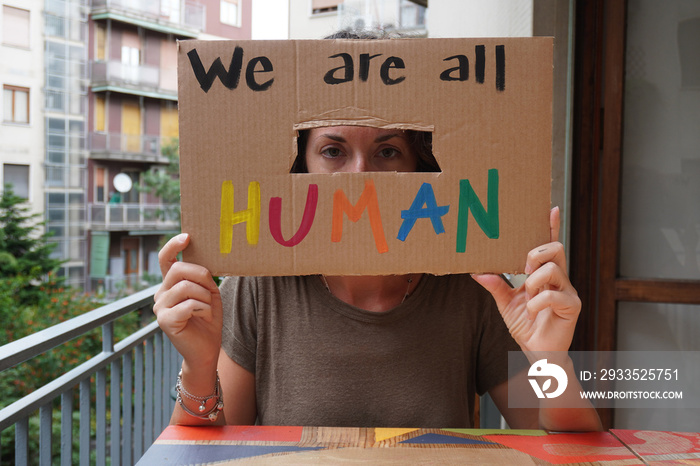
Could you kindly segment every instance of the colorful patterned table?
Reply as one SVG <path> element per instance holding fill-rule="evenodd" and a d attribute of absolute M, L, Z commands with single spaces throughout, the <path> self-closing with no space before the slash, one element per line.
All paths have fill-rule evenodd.
<path fill-rule="evenodd" d="M 462 464 L 532 465 L 555 464 L 618 465 L 652 464 L 657 465 L 686 464 L 700 464 L 700 434 L 621 430 L 597 433 L 557 434 L 538 431 L 460 429 L 411 429 L 249 426 L 197 427 L 168 426 L 137 464 L 147 466 L 165 465 L 258 464 L 302 465 L 361 461 L 373 464 Z"/>

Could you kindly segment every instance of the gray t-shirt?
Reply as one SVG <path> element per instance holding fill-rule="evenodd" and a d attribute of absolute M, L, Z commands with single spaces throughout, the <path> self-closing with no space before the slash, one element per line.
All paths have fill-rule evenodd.
<path fill-rule="evenodd" d="M 507 379 L 507 352 L 520 349 L 510 335 L 490 295 L 467 275 L 424 275 L 412 295 L 394 309 L 379 313 L 359 309 L 336 298 L 326 289 L 318 276 L 262 277 L 228 277 L 221 286 L 224 310 L 223 349 L 238 365 L 255 374 L 258 422 L 264 425 L 292 425 L 382 427 L 463 428 L 472 426 L 475 392 L 482 394 Z"/>

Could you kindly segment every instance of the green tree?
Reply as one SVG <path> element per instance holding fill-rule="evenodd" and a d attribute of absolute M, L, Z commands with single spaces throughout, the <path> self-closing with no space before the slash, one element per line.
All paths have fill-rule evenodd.
<path fill-rule="evenodd" d="M 56 245 L 49 242 L 49 235 L 42 232 L 42 223 L 36 220 L 37 214 L 31 214 L 24 199 L 14 194 L 11 186 L 6 186 L 0 197 L 0 323 L 0 346 L 34 333 L 97 308 L 103 304 L 98 299 L 75 288 L 68 287 L 55 273 L 62 261 L 52 257 Z M 77 337 L 70 342 L 50 350 L 39 356 L 4 371 L 0 375 L 0 410 L 72 369 L 100 352 L 102 346 L 100 329 L 95 329 Z M 122 317 L 115 323 L 114 332 L 116 342 L 139 329 L 139 315 L 135 312 Z M 1 456 L 3 464 L 14 459 L 13 428 L 7 428 L 0 434 Z M 30 452 L 38 449 L 36 430 L 38 421 L 33 415 L 30 421 Z M 55 442 L 53 455 L 56 459 L 60 449 L 60 442 Z M 77 424 L 74 424 L 74 439 L 78 439 Z M 36 458 L 32 458 L 30 464 L 34 464 Z M 61 423 L 54 422 L 54 428 Z"/>
<path fill-rule="evenodd" d="M 137 188 L 141 191 L 151 193 L 160 198 L 166 207 L 157 213 L 166 219 L 175 220 L 180 224 L 180 189 L 179 166 L 179 140 L 173 137 L 169 142 L 163 145 L 161 149 L 163 156 L 167 158 L 169 162 L 164 168 L 152 168 L 143 175 L 142 180 L 142 184 Z"/>
<path fill-rule="evenodd" d="M 35 304 L 40 301 L 45 293 L 40 292 L 38 284 L 44 281 L 44 278 L 53 273 L 58 269 L 62 261 L 51 256 L 56 245 L 47 241 L 50 235 L 42 231 L 42 223 L 37 220 L 40 214 L 30 214 L 30 209 L 25 200 L 14 193 L 11 185 L 6 185 L 4 190 L 0 196 L 0 276 L 6 283 L 3 292 L 9 292 L 14 300 L 19 304 L 24 305 Z"/>

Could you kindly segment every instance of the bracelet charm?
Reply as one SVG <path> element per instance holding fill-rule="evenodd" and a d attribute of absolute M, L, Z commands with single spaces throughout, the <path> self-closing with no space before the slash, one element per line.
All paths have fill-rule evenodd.
<path fill-rule="evenodd" d="M 199 419 L 208 420 L 214 422 L 218 418 L 219 412 L 223 410 L 224 406 L 223 397 L 219 376 L 217 371 L 214 393 L 204 397 L 199 397 L 188 392 L 184 387 L 182 383 L 182 369 L 178 375 L 176 386 L 177 400 L 184 412 Z M 183 397 L 199 403 L 198 410 L 200 414 L 194 412 L 187 407 L 183 401 Z M 210 399 L 215 399 L 216 403 L 208 412 L 204 412 L 206 409 L 206 404 Z"/>

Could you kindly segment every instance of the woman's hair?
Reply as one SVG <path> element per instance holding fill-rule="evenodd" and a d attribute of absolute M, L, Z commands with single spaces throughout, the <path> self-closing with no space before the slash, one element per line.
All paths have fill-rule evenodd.
<path fill-rule="evenodd" d="M 340 39 L 363 40 L 394 39 L 404 37 L 399 32 L 382 29 L 369 29 L 357 30 L 348 28 L 346 29 L 340 30 L 323 38 L 324 39 Z"/>
<path fill-rule="evenodd" d="M 416 155 L 418 160 L 417 165 L 416 172 L 440 172 L 441 170 L 432 152 L 432 133 L 428 132 L 411 130 L 404 130 L 408 144 Z M 308 173 L 308 169 L 305 156 L 309 130 L 300 130 L 297 139 L 297 156 L 290 170 L 290 173 Z"/>

